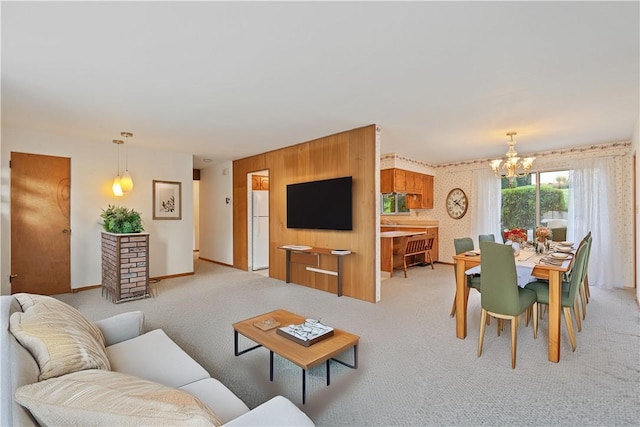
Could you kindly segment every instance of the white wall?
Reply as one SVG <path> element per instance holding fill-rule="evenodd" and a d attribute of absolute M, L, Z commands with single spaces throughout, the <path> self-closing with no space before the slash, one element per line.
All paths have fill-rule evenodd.
<path fill-rule="evenodd" d="M 233 180 L 232 162 L 229 161 L 200 170 L 200 258 L 233 266 L 233 202 L 232 198 Z M 225 201 L 229 197 L 229 204 Z"/>
<path fill-rule="evenodd" d="M 193 232 L 194 236 L 194 251 L 200 250 L 199 249 L 200 244 L 199 235 L 200 237 L 199 218 L 200 212 L 199 208 L 200 202 L 199 191 L 199 187 L 200 181 L 194 179 L 193 184 L 193 201 L 194 223 L 194 228 Z"/>
<path fill-rule="evenodd" d="M 9 161 L 11 151 L 65 157 L 71 158 L 71 285 L 73 289 L 101 284 L 100 223 L 100 214 L 110 203 L 140 210 L 146 233 L 150 232 L 150 277 L 160 277 L 193 272 L 193 213 L 192 154 L 153 150 L 135 145 L 135 131 L 133 141 L 128 145 L 129 169 L 134 181 L 134 190 L 124 197 L 115 197 L 111 192 L 111 184 L 116 172 L 116 146 L 110 141 L 96 141 L 2 128 L 1 163 L 0 169 L 2 188 L 1 220 L 0 227 L 2 238 L 1 249 L 1 294 L 10 294 L 9 276 L 11 261 L 10 193 L 10 176 Z M 152 220 L 152 182 L 153 179 L 182 182 L 182 220 Z"/>
<path fill-rule="evenodd" d="M 635 280 L 637 303 L 640 304 L 640 286 L 638 286 L 638 280 L 640 277 L 640 208 L 639 204 L 640 202 L 640 125 L 640 116 L 633 131 L 632 142 L 632 153 L 635 154 L 635 162 L 634 166 L 635 170 L 635 200 L 634 211 L 636 228 L 635 255 L 636 255 L 635 262 Z"/>

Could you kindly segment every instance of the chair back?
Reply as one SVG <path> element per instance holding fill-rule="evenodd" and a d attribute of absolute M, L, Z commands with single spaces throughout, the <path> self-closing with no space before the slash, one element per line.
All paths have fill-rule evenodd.
<path fill-rule="evenodd" d="M 572 272 L 569 283 L 569 301 L 574 301 L 580 285 L 584 279 L 586 272 L 586 262 L 589 249 L 587 241 L 579 246 L 573 261 Z"/>
<path fill-rule="evenodd" d="M 398 239 L 393 239 L 394 241 L 394 245 L 393 254 L 396 255 L 404 255 L 406 251 L 408 238 L 407 236 L 403 236 Z"/>
<path fill-rule="evenodd" d="M 588 273 L 588 265 L 590 256 L 592 241 L 593 240 L 592 235 L 590 230 L 585 237 L 588 246 L 587 247 L 587 253 L 585 257 L 585 277 Z"/>
<path fill-rule="evenodd" d="M 484 241 L 495 242 L 495 235 L 493 234 L 482 234 L 478 236 L 478 239 L 479 243 Z"/>
<path fill-rule="evenodd" d="M 457 256 L 458 255 L 465 252 L 474 250 L 474 243 L 471 237 L 465 237 L 463 238 L 455 238 L 454 241 L 455 252 Z"/>
<path fill-rule="evenodd" d="M 426 239 L 426 250 L 431 251 L 433 248 L 433 246 L 435 238 L 431 237 L 430 237 Z"/>
<path fill-rule="evenodd" d="M 551 228 L 550 230 L 552 234 L 552 237 L 553 241 L 565 241 L 567 237 L 567 230 L 566 226 L 561 228 Z"/>
<path fill-rule="evenodd" d="M 580 249 L 584 246 L 587 248 L 585 256 L 585 261 L 584 266 L 585 270 L 584 274 L 587 275 L 586 270 L 588 265 L 588 261 L 590 250 L 591 232 L 589 232 L 580 242 L 576 251 L 576 255 L 574 261 L 571 265 L 569 270 L 563 274 L 563 282 L 571 282 L 574 272 L 579 275 L 583 273 L 576 268 L 577 264 L 577 254 Z"/>
<path fill-rule="evenodd" d="M 465 237 L 463 238 L 454 238 L 454 246 L 456 255 L 458 255 L 465 252 L 474 250 L 474 243 L 471 237 Z M 456 265 L 453 265 L 454 276 L 457 281 L 457 276 Z M 471 280 L 468 275 L 467 280 L 467 284 Z"/>
<path fill-rule="evenodd" d="M 411 255 L 415 254 L 424 253 L 427 249 L 427 239 L 426 235 L 416 235 L 410 236 L 407 240 L 406 247 L 404 255 Z"/>
<path fill-rule="evenodd" d="M 520 306 L 519 297 L 519 291 L 517 283 L 517 274 L 513 249 L 510 245 L 506 245 L 492 242 L 480 242 L 481 258 L 481 305 L 486 311 L 515 316 L 519 315 L 522 311 Z"/>

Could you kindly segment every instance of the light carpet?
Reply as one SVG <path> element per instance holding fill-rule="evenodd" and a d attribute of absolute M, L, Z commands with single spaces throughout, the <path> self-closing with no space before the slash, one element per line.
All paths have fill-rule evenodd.
<path fill-rule="evenodd" d="M 376 304 L 361 301 L 202 261 L 195 261 L 195 275 L 162 281 L 152 285 L 154 297 L 115 305 L 103 298 L 99 289 L 57 296 L 95 320 L 130 310 L 144 310 L 146 329 L 161 328 L 214 376 L 224 383 L 252 408 L 278 394 L 282 394 L 294 402 L 320 426 L 427 425 L 637 425 L 640 418 L 640 317 L 633 290 L 605 290 L 593 288 L 582 332 L 577 334 L 577 350 L 572 352 L 563 318 L 561 337 L 561 362 L 557 364 L 547 361 L 547 316 L 540 322 L 538 339 L 534 341 L 531 327 L 521 326 L 518 332 L 517 368 L 512 371 L 510 360 L 510 325 L 498 338 L 494 321 L 487 330 L 482 357 L 476 356 L 480 313 L 480 294 L 472 290 L 469 301 L 468 337 L 464 340 L 455 338 L 455 320 L 449 317 L 455 287 L 452 265 L 436 264 L 435 271 L 428 267 L 413 267 L 405 280 L 401 272 L 382 282 L 382 301 Z M 360 335 L 359 366 L 354 370 L 335 363 L 331 365 L 331 385 L 327 387 L 324 363 L 308 372 L 306 405 L 301 404 L 301 369 L 276 355 L 274 382 L 269 382 L 269 351 L 261 348 L 237 357 L 233 354 L 233 322 L 281 308 Z M 341 358 L 352 362 L 352 351 L 347 351 Z M 249 341 L 241 339 L 241 345 L 251 345 Z"/>

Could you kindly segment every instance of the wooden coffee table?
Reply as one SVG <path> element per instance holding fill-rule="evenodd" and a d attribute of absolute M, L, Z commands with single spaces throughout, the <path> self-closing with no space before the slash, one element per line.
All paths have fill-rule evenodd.
<path fill-rule="evenodd" d="M 359 336 L 334 328 L 334 335 L 321 341 L 306 347 L 276 333 L 277 328 L 264 331 L 253 324 L 270 318 L 280 323 L 279 328 L 293 324 L 300 324 L 305 321 L 305 317 L 280 309 L 244 320 L 233 324 L 234 332 L 234 351 L 235 357 L 260 347 L 264 347 L 270 350 L 270 381 L 273 381 L 273 363 L 274 353 L 284 358 L 302 368 L 302 403 L 306 403 L 306 370 L 325 362 L 327 375 L 327 386 L 330 386 L 330 361 L 332 360 L 353 369 L 357 369 L 357 349 L 359 342 Z M 353 347 L 353 365 L 333 358 L 349 349 Z M 243 350 L 238 349 L 239 334 L 257 343 L 257 345 Z"/>

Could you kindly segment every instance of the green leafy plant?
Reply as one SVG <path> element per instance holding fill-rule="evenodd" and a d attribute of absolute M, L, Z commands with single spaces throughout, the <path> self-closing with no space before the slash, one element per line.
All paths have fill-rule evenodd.
<path fill-rule="evenodd" d="M 511 229 L 515 228 L 532 229 L 536 229 L 536 189 L 534 184 L 513 188 L 502 188 L 502 225 L 504 229 Z M 566 190 L 557 189 L 549 186 L 540 186 L 540 212 L 557 211 L 567 211 L 567 203 L 565 199 L 565 194 Z"/>
<path fill-rule="evenodd" d="M 141 218 L 139 213 L 134 210 L 123 207 L 109 205 L 107 209 L 103 209 L 100 216 L 104 221 L 102 224 L 105 230 L 105 231 L 118 234 L 131 233 L 138 233 L 144 231 L 144 229 Z"/>

